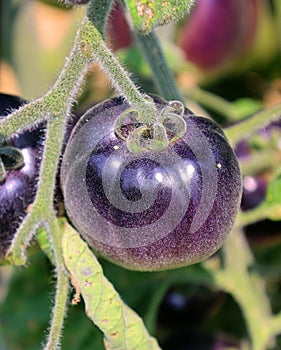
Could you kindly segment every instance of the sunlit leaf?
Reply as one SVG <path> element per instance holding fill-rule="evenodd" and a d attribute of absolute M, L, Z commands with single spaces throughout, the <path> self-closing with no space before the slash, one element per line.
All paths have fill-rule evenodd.
<path fill-rule="evenodd" d="M 73 283 L 76 289 L 76 294 L 75 303 L 80 292 L 83 297 L 85 303 L 87 316 L 101 329 L 104 334 L 106 347 L 108 350 L 112 349 L 116 350 L 145 349 L 149 350 L 160 349 L 156 340 L 149 335 L 145 327 L 141 318 L 123 302 L 111 283 L 105 278 L 101 267 L 97 260 L 86 244 L 75 230 L 66 223 L 62 239 L 62 248 L 66 266 L 71 275 Z"/>

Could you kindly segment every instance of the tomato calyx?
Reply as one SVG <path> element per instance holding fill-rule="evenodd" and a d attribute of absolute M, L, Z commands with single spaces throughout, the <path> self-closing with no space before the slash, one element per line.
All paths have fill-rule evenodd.
<path fill-rule="evenodd" d="M 147 151 L 163 151 L 171 144 L 180 139 L 186 132 L 186 124 L 182 116 L 184 115 L 184 105 L 178 101 L 170 101 L 169 104 L 158 112 L 157 119 L 150 122 L 147 122 L 145 117 L 141 115 L 140 111 L 137 108 L 131 107 L 125 110 L 117 119 L 114 126 L 115 132 L 119 138 L 125 141 L 130 152 L 137 153 Z"/>

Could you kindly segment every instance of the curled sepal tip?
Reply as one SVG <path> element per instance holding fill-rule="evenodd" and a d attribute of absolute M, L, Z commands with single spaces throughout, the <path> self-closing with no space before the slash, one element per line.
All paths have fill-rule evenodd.
<path fill-rule="evenodd" d="M 151 121 L 146 119 L 141 110 L 131 107 L 125 110 L 116 120 L 114 126 L 115 133 L 123 140 L 127 142 L 127 146 L 130 152 L 135 153 L 146 151 L 160 151 L 164 150 L 172 143 L 183 137 L 186 132 L 186 123 L 183 117 L 185 109 L 184 105 L 178 101 L 170 101 L 167 107 L 164 108 L 157 112 L 156 119 Z"/>
<path fill-rule="evenodd" d="M 3 162 L 6 169 L 7 170 L 17 169 L 22 167 L 24 164 L 24 159 L 21 150 L 15 147 L 7 146 L 0 148 L 0 156 Z"/>
<path fill-rule="evenodd" d="M 0 156 L 0 185 L 3 181 L 4 183 L 4 181 L 6 177 L 6 172 L 5 167 L 1 158 Z"/>

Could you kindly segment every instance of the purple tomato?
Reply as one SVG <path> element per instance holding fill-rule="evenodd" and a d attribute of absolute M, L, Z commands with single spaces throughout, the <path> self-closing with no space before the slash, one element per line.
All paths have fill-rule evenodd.
<path fill-rule="evenodd" d="M 160 123 L 173 141 L 174 135 L 169 133 L 175 122 L 173 113 L 169 116 L 169 103 L 157 97 L 153 97 L 157 107 L 158 119 L 152 126 L 144 125 L 140 127 L 138 122 L 126 122 L 121 126 L 122 136 L 116 129 L 116 120 L 131 107 L 120 97 L 102 103 L 88 110 L 81 118 L 72 132 L 63 157 L 61 176 L 62 186 L 67 214 L 76 228 L 95 250 L 108 259 L 127 268 L 139 270 L 161 270 L 179 267 L 199 262 L 215 253 L 223 243 L 233 224 L 240 204 L 241 190 L 241 175 L 236 157 L 221 128 L 209 119 L 193 115 L 187 108 L 181 116 L 183 133 L 180 138 L 158 151 L 142 148 L 134 153 L 127 144 L 138 130 L 144 130 L 141 137 L 149 144 L 155 141 L 153 132 Z"/>
<path fill-rule="evenodd" d="M 17 229 L 27 213 L 29 205 L 34 201 L 39 173 L 43 146 L 44 128 L 38 128 L 34 130 L 29 130 L 19 134 L 11 138 L 4 144 L 0 144 L 0 156 L 6 172 L 4 179 L 0 183 L 0 260 L 3 259 L 8 248 Z M 11 112 L 27 102 L 19 97 L 5 94 L 0 94 L 0 118 L 3 118 Z M 12 147 L 21 153 L 23 159 L 22 166 L 13 168 L 9 167 L 3 156 L 1 158 L 1 150 L 8 147 Z"/>

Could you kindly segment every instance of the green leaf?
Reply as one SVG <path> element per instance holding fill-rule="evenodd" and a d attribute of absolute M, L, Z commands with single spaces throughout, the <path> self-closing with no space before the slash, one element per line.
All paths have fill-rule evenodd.
<path fill-rule="evenodd" d="M 242 119 L 248 117 L 248 116 L 258 112 L 262 107 L 262 103 L 260 101 L 248 98 L 240 98 L 233 102 L 233 106 L 240 117 Z"/>
<path fill-rule="evenodd" d="M 267 188 L 265 201 L 257 208 L 261 208 L 266 216 L 265 217 L 271 220 L 277 220 L 277 221 L 281 220 L 281 168 L 278 168 L 275 173 L 275 175 L 268 185 Z"/>
<path fill-rule="evenodd" d="M 66 223 L 62 239 L 62 248 L 66 266 L 70 273 L 77 292 L 82 294 L 85 303 L 87 316 L 104 332 L 106 349 L 122 350 L 139 349 L 155 350 L 160 349 L 156 340 L 149 335 L 140 317 L 124 303 L 110 282 L 104 277 L 102 269 L 96 258 L 90 250 L 87 245 L 80 237 L 78 233 Z"/>
<path fill-rule="evenodd" d="M 188 12 L 189 14 L 191 8 L 194 4 L 195 0 L 130 0 L 126 0 L 127 6 L 131 14 L 134 26 L 137 31 L 143 33 L 147 33 L 156 27 L 168 24 L 172 22 L 176 22 L 183 18 Z"/>

